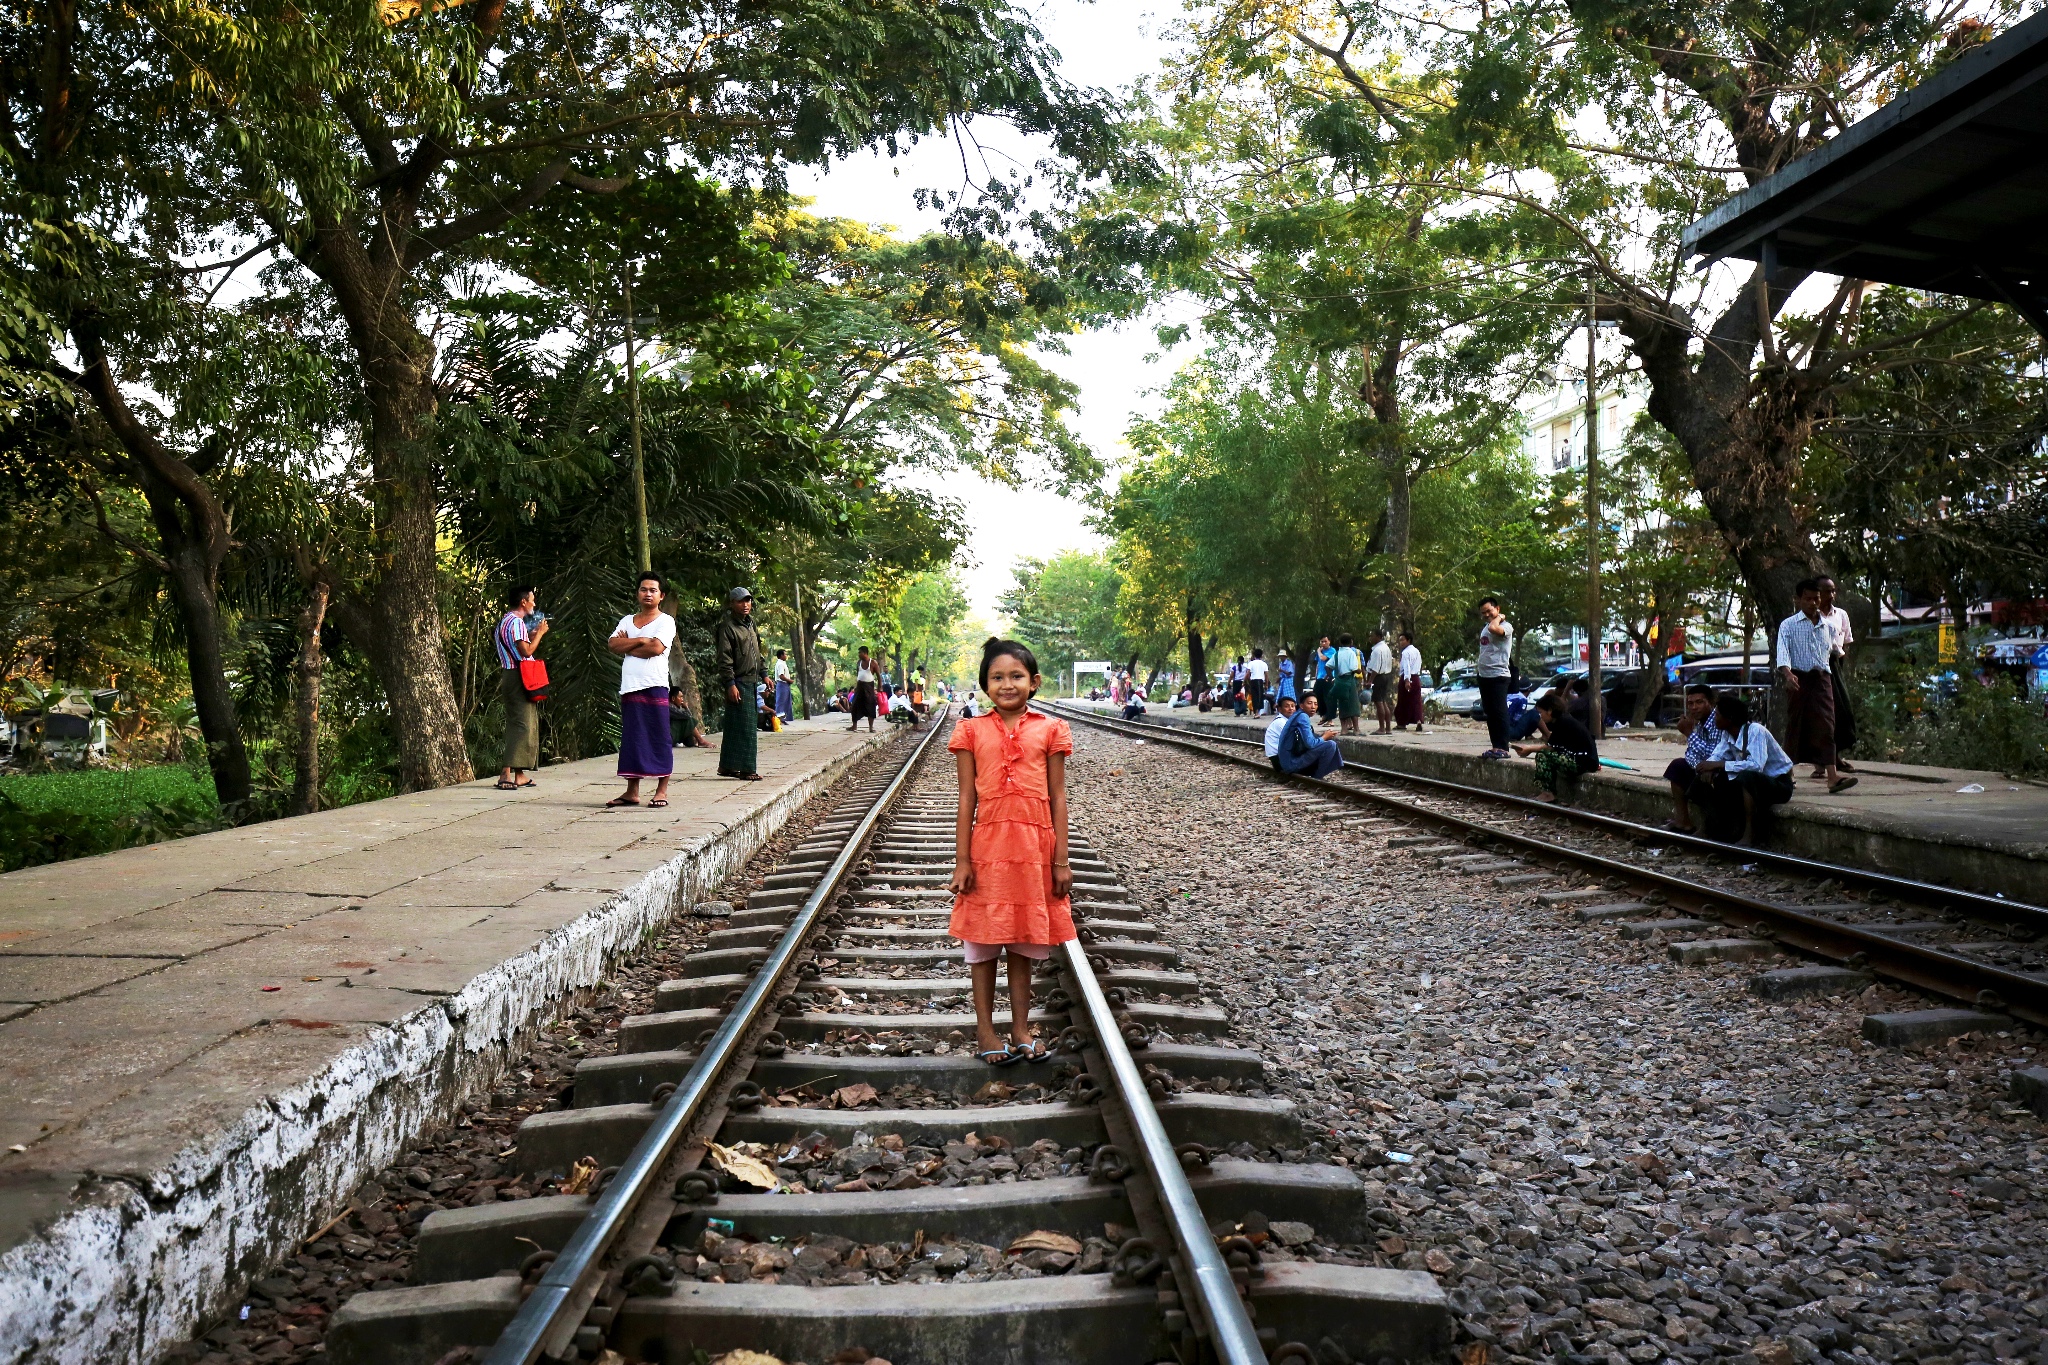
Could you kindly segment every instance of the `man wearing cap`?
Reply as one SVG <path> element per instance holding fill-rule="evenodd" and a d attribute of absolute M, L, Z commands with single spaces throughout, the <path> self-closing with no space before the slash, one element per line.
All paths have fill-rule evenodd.
<path fill-rule="evenodd" d="M 726 695 L 719 767 L 720 775 L 750 781 L 761 780 L 757 768 L 757 728 L 755 712 L 756 689 L 762 677 L 762 646 L 752 618 L 752 593 L 744 587 L 733 587 L 728 594 L 728 613 L 713 631 L 715 674 Z"/>

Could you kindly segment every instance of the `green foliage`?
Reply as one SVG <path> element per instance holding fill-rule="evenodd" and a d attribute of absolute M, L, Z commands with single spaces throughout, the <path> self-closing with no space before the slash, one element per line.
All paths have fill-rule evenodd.
<path fill-rule="evenodd" d="M 2007 676 L 1981 682 L 1972 670 L 1937 663 L 1930 632 L 1909 638 L 1889 654 L 1881 668 L 1849 679 L 1858 730 L 1857 755 L 1913 764 L 1997 772 L 2016 778 L 2048 779 L 2048 720 L 2040 700 L 2021 697 Z"/>
<path fill-rule="evenodd" d="M 174 764 L 124 771 L 101 769 L 0 777 L 0 872 L 205 832 L 219 826 L 219 813 L 210 778 L 203 769 Z"/>
<path fill-rule="evenodd" d="M 1069 551 L 1044 559 L 1025 559 L 1013 566 L 1014 584 L 998 597 L 998 605 L 1012 621 L 1011 636 L 1032 647 L 1044 676 L 1052 681 L 1079 659 L 1107 660 L 1115 664 L 1127 664 L 1133 651 L 1131 639 L 1120 629 L 1117 608 L 1122 580 L 1108 554 Z"/>

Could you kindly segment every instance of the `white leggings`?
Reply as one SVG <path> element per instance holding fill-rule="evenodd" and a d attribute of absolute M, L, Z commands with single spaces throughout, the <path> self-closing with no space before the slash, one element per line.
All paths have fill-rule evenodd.
<path fill-rule="evenodd" d="M 1011 955 L 1037 960 L 1044 960 L 1050 956 L 1051 945 L 1023 943 L 999 944 L 963 940 L 964 960 L 970 964 L 994 961 L 1000 953 L 1007 951 Z"/>

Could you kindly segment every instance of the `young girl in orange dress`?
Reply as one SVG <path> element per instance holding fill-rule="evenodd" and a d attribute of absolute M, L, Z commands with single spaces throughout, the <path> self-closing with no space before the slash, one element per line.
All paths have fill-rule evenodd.
<path fill-rule="evenodd" d="M 1033 652 L 1016 641 L 990 639 L 984 646 L 979 683 L 993 704 L 988 713 L 958 722 L 947 747 L 957 755 L 959 786 L 955 866 L 950 886 L 957 897 L 948 932 L 962 941 L 972 977 L 980 1060 L 992 1065 L 1046 1061 L 1052 1055 L 1030 1025 L 1032 969 L 1057 945 L 1077 938 L 1069 907 L 1072 886 L 1063 763 L 1073 746 L 1067 723 L 1030 711 L 1029 704 L 1041 681 Z M 1011 1009 L 1009 1042 L 1000 1039 L 993 1020 L 997 957 L 1007 958 Z"/>

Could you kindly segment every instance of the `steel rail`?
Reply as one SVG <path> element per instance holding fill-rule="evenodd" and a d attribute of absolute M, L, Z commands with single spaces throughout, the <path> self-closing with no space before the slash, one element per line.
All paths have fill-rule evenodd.
<path fill-rule="evenodd" d="M 1176 1248 L 1195 1283 L 1181 1287 L 1184 1295 L 1191 1290 L 1210 1329 L 1210 1341 L 1220 1365 L 1266 1365 L 1267 1356 L 1221 1252 L 1201 1210 L 1172 1141 L 1148 1093 L 1142 1073 L 1131 1054 L 1110 1005 L 1088 961 L 1086 947 L 1077 940 L 1059 945 L 1067 973 L 1079 990 L 1092 1040 L 1109 1068 L 1111 1081 L 1138 1138 L 1140 1159 L 1164 1209 Z"/>
<path fill-rule="evenodd" d="M 620 1168 L 484 1358 L 484 1365 L 528 1365 L 558 1357 L 579 1324 L 566 1320 L 591 1277 L 602 1270 L 608 1252 L 714 1094 L 723 1072 L 740 1057 L 740 1044 L 765 1009 L 817 921 L 838 894 L 859 860 L 863 847 L 907 783 L 916 764 L 941 728 L 946 712 L 942 709 L 880 796 L 875 799 L 734 1006 Z"/>
<path fill-rule="evenodd" d="M 1777 941 L 1839 962 L 1866 964 L 1868 969 L 1930 993 L 2014 1015 L 2037 1025 L 2048 1026 L 2048 980 L 1922 945 L 1729 890 L 1480 822 L 1407 804 L 1392 797 L 1299 774 L 1276 774 L 1268 765 L 1149 727 L 1152 739 L 1357 803 L 1386 807 L 1486 840 L 1512 845 L 1532 855 L 1564 861 L 1657 888 L 1700 910 L 1725 903 L 1763 923 Z M 1068 711 L 1075 718 L 1119 733 L 1131 724 Z M 1474 789 L 1472 795 L 1499 799 L 1497 794 Z M 1947 888 L 1929 887 L 1945 895 Z"/>
<path fill-rule="evenodd" d="M 1439 791 L 1450 795 L 1490 801 L 1622 835 L 1706 853 L 1725 860 L 1760 863 L 1800 875 L 1830 876 L 1924 902 L 1942 902 L 1951 908 L 2010 923 L 2048 925 L 2048 906 L 1922 881 L 1894 874 L 1750 846 L 1736 848 L 1720 841 L 1634 822 L 1614 815 L 1542 802 L 1528 797 L 1358 762 L 1346 755 L 1345 770 L 1376 779 Z M 1050 703 L 1063 715 L 1109 729 L 1130 728 L 1186 745 L 1215 743 L 1263 748 L 1260 740 L 1183 730 L 1153 722 L 1124 721 Z"/>

